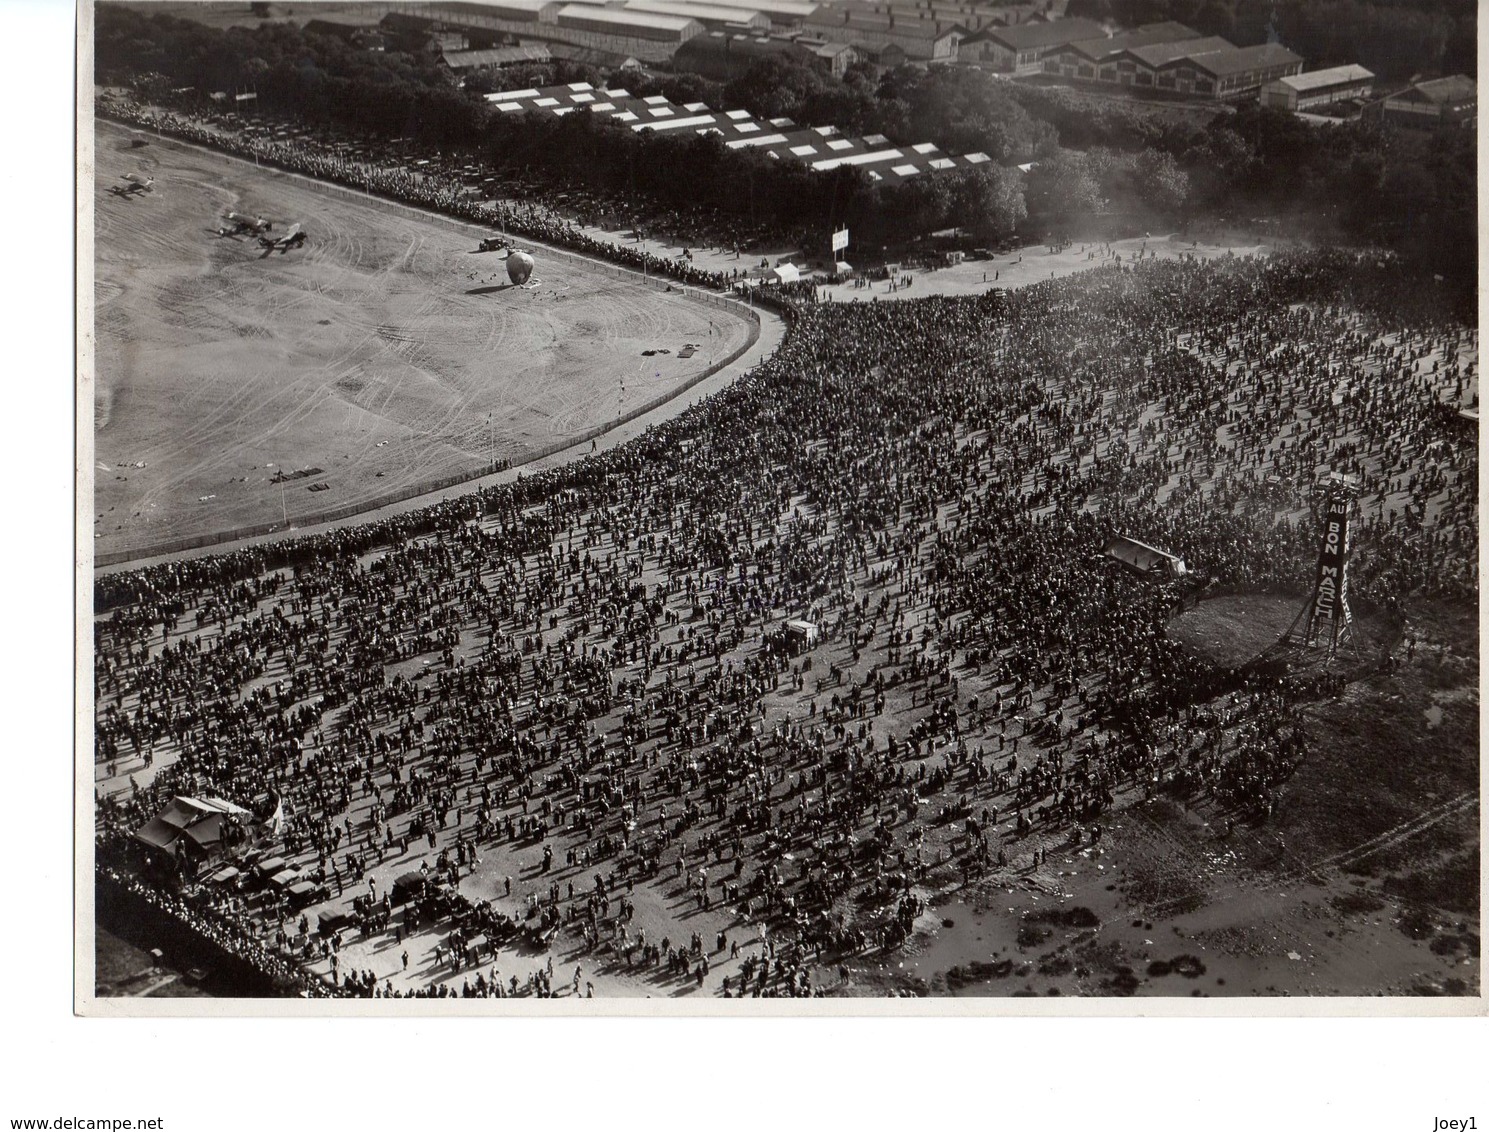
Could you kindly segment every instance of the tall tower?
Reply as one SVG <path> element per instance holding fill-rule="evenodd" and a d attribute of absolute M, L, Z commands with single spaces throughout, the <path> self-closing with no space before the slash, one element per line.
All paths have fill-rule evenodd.
<path fill-rule="evenodd" d="M 1326 646 L 1331 656 L 1350 639 L 1352 618 L 1348 602 L 1349 521 L 1355 492 L 1345 481 L 1334 481 L 1327 486 L 1313 596 L 1297 620 L 1306 622 L 1302 642 L 1309 647 Z"/>

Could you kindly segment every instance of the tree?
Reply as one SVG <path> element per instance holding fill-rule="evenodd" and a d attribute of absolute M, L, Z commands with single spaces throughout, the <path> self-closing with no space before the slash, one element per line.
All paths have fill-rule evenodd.
<path fill-rule="evenodd" d="M 1016 169 L 988 163 L 948 176 L 951 198 L 949 217 L 952 223 L 983 238 L 1000 239 L 1010 236 L 1027 217 L 1023 175 Z"/>
<path fill-rule="evenodd" d="M 1187 205 L 1189 197 L 1189 177 L 1172 155 L 1154 150 L 1143 150 L 1134 160 L 1133 179 L 1136 190 L 1149 209 L 1166 216 L 1178 216 Z"/>
<path fill-rule="evenodd" d="M 1048 223 L 1067 223 L 1092 214 L 1101 207 L 1100 186 L 1085 155 L 1065 151 L 1036 164 L 1029 174 L 1026 191 L 1030 214 Z"/>

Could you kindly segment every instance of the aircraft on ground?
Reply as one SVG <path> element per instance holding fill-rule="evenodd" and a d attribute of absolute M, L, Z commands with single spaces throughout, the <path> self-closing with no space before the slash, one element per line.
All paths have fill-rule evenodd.
<path fill-rule="evenodd" d="M 224 237 L 236 237 L 240 235 L 258 235 L 272 230 L 273 222 L 262 217 L 243 214 L 230 211 L 223 214 L 222 218 L 226 223 L 218 228 L 218 235 Z"/>
<path fill-rule="evenodd" d="M 122 177 L 123 184 L 111 186 L 110 191 L 119 197 L 128 197 L 143 193 L 153 192 L 153 178 L 149 178 L 137 173 L 129 173 Z"/>
<path fill-rule="evenodd" d="M 293 248 L 302 246 L 308 237 L 300 224 L 296 223 L 289 228 L 282 237 L 261 236 L 258 241 L 265 249 L 264 255 L 267 256 L 278 250 L 282 254 Z"/>

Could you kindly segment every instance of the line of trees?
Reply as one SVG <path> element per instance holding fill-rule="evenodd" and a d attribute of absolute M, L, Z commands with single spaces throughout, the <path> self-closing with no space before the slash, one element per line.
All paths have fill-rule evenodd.
<path fill-rule="evenodd" d="M 778 161 L 751 149 L 730 150 L 715 136 L 634 132 L 604 117 L 581 111 L 566 116 L 506 115 L 492 111 L 476 91 L 458 88 L 432 59 L 409 54 L 360 52 L 334 37 L 317 36 L 283 24 L 220 31 L 184 20 L 101 4 L 98 10 L 97 79 L 104 83 L 132 81 L 145 72 L 160 76 L 157 93 L 191 86 L 190 98 L 253 86 L 261 110 L 294 117 L 312 126 L 333 125 L 388 137 L 412 137 L 442 146 L 465 148 L 496 167 L 545 176 L 595 190 L 632 193 L 676 207 L 703 205 L 784 228 L 855 226 L 863 240 L 888 241 L 950 226 L 991 238 L 1010 235 L 1026 217 L 1019 172 L 990 164 L 884 185 L 851 166 L 816 174 L 800 163 Z"/>
<path fill-rule="evenodd" d="M 1476 138 L 1473 130 L 1415 132 L 1358 122 L 1320 127 L 1255 104 L 1206 116 L 1094 99 L 1077 91 L 1012 83 L 971 68 L 852 68 L 842 80 L 788 60 L 767 58 L 730 84 L 714 84 L 693 75 L 606 74 L 569 64 L 528 65 L 501 73 L 506 84 L 609 80 L 638 94 L 652 93 L 862 134 L 879 132 L 900 143 L 931 141 L 951 152 L 983 151 L 993 159 L 980 167 L 886 185 L 851 167 L 821 175 L 748 149 L 730 150 L 715 137 L 638 133 L 582 111 L 559 118 L 493 113 L 481 97 L 479 79 L 462 90 L 431 55 L 362 52 L 341 41 L 278 24 L 218 32 L 193 22 L 106 5 L 97 8 L 97 65 L 99 81 L 119 81 L 156 71 L 164 85 L 206 91 L 255 87 L 261 108 L 302 120 L 463 148 L 495 165 L 598 190 L 635 193 L 672 206 L 701 205 L 784 228 L 853 226 L 858 242 L 887 242 L 956 225 L 977 238 L 995 239 L 1018 230 L 1079 236 L 1200 224 L 1275 228 L 1290 234 L 1390 247 L 1470 290 L 1477 280 Z M 1193 22 L 1195 13 L 1177 6 L 1170 14 Z M 1461 0 L 1440 0 L 1446 17 Z M 1027 177 L 1014 166 L 1034 163 Z"/>
<path fill-rule="evenodd" d="M 1242 46 L 1277 40 L 1319 67 L 1358 62 L 1387 81 L 1406 80 L 1419 73 L 1476 75 L 1476 0 L 1070 0 L 1068 15 L 1115 22 L 1123 26 L 1168 20 L 1178 21 L 1205 35 L 1219 35 Z"/>

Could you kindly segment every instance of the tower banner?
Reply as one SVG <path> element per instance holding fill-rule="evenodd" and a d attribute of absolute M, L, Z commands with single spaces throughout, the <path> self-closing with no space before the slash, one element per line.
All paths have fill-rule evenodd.
<path fill-rule="evenodd" d="M 1320 636 L 1326 633 L 1331 649 L 1338 644 L 1341 632 L 1349 623 L 1346 566 L 1348 546 L 1349 499 L 1342 497 L 1330 499 L 1325 516 L 1306 640 L 1309 645 L 1319 642 Z"/>

